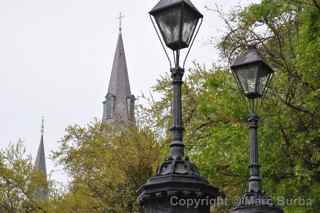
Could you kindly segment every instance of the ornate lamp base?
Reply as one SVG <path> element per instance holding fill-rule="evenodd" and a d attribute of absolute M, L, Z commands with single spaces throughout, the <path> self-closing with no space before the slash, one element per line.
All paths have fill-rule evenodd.
<path fill-rule="evenodd" d="M 149 179 L 147 183 L 142 186 L 138 191 L 139 196 L 138 200 L 142 207 L 144 213 L 210 213 L 210 205 L 218 195 L 218 189 L 210 185 L 204 178 L 200 177 L 196 168 L 189 160 L 181 159 L 175 159 L 169 158 L 159 168 L 156 176 Z"/>

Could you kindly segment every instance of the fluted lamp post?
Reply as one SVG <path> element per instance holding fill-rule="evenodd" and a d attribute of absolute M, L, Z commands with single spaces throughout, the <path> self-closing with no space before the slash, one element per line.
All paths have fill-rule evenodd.
<path fill-rule="evenodd" d="M 265 93 L 274 71 L 264 62 L 260 54 L 255 46 L 250 46 L 245 54 L 241 55 L 235 59 L 234 63 L 231 65 L 231 69 L 236 80 L 243 94 L 248 100 L 250 113 L 248 123 L 250 134 L 249 141 L 250 139 L 250 166 L 249 164 L 250 175 L 248 183 L 248 191 L 243 196 L 235 208 L 230 212 L 235 213 L 283 213 L 282 209 L 275 205 L 270 197 L 263 193 L 261 185 L 261 180 L 258 150 L 257 131 L 259 118 L 256 113 L 257 101 L 260 97 L 261 99 Z"/>
<path fill-rule="evenodd" d="M 150 11 L 150 17 L 157 33 L 170 64 L 170 70 L 172 75 L 173 101 L 172 105 L 173 123 L 173 127 L 171 128 L 172 138 L 169 157 L 159 167 L 155 176 L 149 179 L 138 191 L 139 196 L 138 199 L 144 213 L 209 213 L 211 201 L 217 197 L 218 189 L 210 185 L 205 179 L 201 177 L 195 165 L 184 154 L 183 132 L 181 90 L 182 80 L 184 73 L 184 68 L 187 57 L 201 25 L 203 16 L 189 0 L 160 0 L 158 4 Z M 182 63 L 182 68 L 180 65 L 181 52 L 185 49 L 184 53 L 185 57 Z M 172 51 L 173 59 L 170 59 L 166 47 Z"/>

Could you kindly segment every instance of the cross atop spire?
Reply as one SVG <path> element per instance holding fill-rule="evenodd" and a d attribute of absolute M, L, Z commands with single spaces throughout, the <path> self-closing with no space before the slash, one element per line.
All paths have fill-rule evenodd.
<path fill-rule="evenodd" d="M 116 19 L 119 19 L 119 31 L 121 34 L 122 30 L 122 20 L 125 16 L 121 13 L 123 12 L 120 12 L 119 17 Z"/>
<path fill-rule="evenodd" d="M 44 132 L 44 116 L 42 116 L 41 130 L 41 135 L 43 138 Z"/>

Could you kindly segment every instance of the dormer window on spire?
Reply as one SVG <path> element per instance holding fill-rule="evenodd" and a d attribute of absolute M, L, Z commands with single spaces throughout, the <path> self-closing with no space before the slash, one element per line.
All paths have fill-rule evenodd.
<path fill-rule="evenodd" d="M 114 118 L 113 117 L 115 106 L 115 98 L 117 98 L 113 95 L 109 93 L 106 97 L 105 104 L 105 109 L 104 107 L 105 113 L 104 111 L 105 118 L 106 120 Z"/>
<path fill-rule="evenodd" d="M 135 119 L 135 114 L 134 116 L 135 110 L 134 112 L 135 100 L 136 100 L 134 95 L 131 95 L 127 97 L 127 108 L 128 118 L 129 120 L 134 121 Z"/>

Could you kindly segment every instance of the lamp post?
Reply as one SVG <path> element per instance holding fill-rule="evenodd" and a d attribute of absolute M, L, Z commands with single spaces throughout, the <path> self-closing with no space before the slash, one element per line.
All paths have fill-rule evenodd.
<path fill-rule="evenodd" d="M 186 60 L 202 22 L 203 16 L 189 0 L 160 0 L 156 6 L 150 12 L 150 17 L 157 33 L 170 64 L 170 69 L 172 76 L 173 99 L 172 103 L 173 125 L 171 129 L 172 134 L 172 138 L 169 157 L 159 167 L 155 176 L 149 179 L 147 183 L 140 187 L 138 191 L 139 196 L 138 199 L 144 213 L 209 213 L 211 201 L 218 196 L 218 189 L 210 185 L 205 179 L 201 177 L 195 165 L 186 157 L 184 153 L 182 112 L 181 89 L 182 81 Z M 187 50 L 181 68 L 180 64 L 181 54 L 183 49 Z M 171 60 L 167 51 L 166 47 L 173 51 L 173 60 Z"/>
<path fill-rule="evenodd" d="M 266 89 L 272 77 L 273 71 L 263 60 L 255 46 L 250 46 L 245 54 L 237 57 L 231 66 L 231 69 L 240 89 L 249 102 L 250 113 L 248 121 L 250 134 L 249 141 L 250 139 L 250 163 L 249 167 L 250 171 L 250 176 L 248 182 L 248 191 L 242 197 L 237 205 L 231 212 L 234 213 L 281 213 L 284 211 L 272 203 L 272 199 L 262 192 L 260 170 L 258 150 L 257 131 L 259 119 L 256 113 L 256 109 L 257 105 L 256 102 L 258 98 L 262 98 L 266 91 Z"/>

